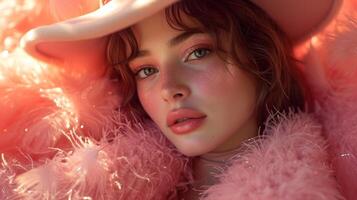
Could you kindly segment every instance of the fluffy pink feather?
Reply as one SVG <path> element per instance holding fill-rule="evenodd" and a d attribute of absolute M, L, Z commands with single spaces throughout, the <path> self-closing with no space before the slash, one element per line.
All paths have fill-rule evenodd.
<path fill-rule="evenodd" d="M 330 200 L 343 199 L 340 195 L 332 171 L 329 166 L 329 158 L 326 149 L 326 142 L 322 136 L 321 131 L 321 127 L 313 118 L 307 114 L 298 114 L 286 117 L 282 116 L 280 121 L 273 124 L 268 125 L 265 137 L 258 139 L 253 143 L 247 144 L 245 153 L 237 156 L 225 173 L 220 176 L 220 183 L 213 186 L 204 192 L 205 200 L 212 200 L 218 199 L 223 200 L 228 199 L 263 200 L 282 200 L 286 199 L 297 200 Z"/>
<path fill-rule="evenodd" d="M 310 85 L 315 88 L 314 99 L 316 99 L 316 112 L 320 119 L 324 127 L 324 131 L 329 141 L 333 164 L 336 171 L 337 179 L 341 186 L 342 193 L 350 200 L 355 199 L 357 195 L 357 103 L 357 29 L 357 16 L 355 11 L 357 7 L 353 7 L 352 4 L 347 4 L 348 6 L 336 21 L 333 27 L 319 36 L 319 45 L 311 50 L 306 59 L 308 65 L 306 67 L 307 73 L 311 73 L 317 68 L 326 73 L 323 80 L 326 84 L 318 84 L 316 79 L 309 79 Z M 324 88 L 316 87 L 319 85 L 323 85 Z M 349 3 L 356 3 L 357 1 L 352 1 Z"/>
<path fill-rule="evenodd" d="M 22 199 L 81 199 L 85 198 L 98 199 L 167 199 L 169 195 L 174 196 L 178 186 L 183 184 L 190 179 L 190 171 L 188 167 L 188 159 L 184 157 L 175 150 L 153 124 L 149 123 L 135 124 L 125 120 L 125 116 L 118 113 L 113 119 L 116 123 L 115 128 L 110 127 L 105 131 L 108 137 L 99 142 L 86 137 L 81 137 L 74 133 L 66 135 L 73 145 L 73 149 L 66 150 L 59 150 L 53 159 L 47 160 L 42 164 L 36 163 L 37 167 L 31 168 L 22 173 L 7 177 L 16 184 L 10 185 L 4 182 L 4 185 L 11 188 L 6 191 L 8 195 Z M 9 168 L 3 168 L 3 177 L 12 172 Z"/>

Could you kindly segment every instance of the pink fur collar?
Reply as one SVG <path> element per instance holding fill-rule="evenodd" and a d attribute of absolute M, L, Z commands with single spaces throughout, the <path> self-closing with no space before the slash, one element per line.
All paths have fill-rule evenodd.
<path fill-rule="evenodd" d="M 214 185 L 204 192 L 205 200 L 214 200 L 218 199 L 223 200 L 239 199 L 252 200 L 282 200 L 286 199 L 295 200 L 315 200 L 320 199 L 329 200 L 342 199 L 338 190 L 338 186 L 330 166 L 326 142 L 323 137 L 321 131 L 321 127 L 311 115 L 301 113 L 286 117 L 282 116 L 280 121 L 268 127 L 264 138 L 258 140 L 254 143 L 248 144 L 247 149 L 243 154 L 239 154 L 235 159 L 232 166 L 224 173 L 220 175 L 221 183 Z"/>

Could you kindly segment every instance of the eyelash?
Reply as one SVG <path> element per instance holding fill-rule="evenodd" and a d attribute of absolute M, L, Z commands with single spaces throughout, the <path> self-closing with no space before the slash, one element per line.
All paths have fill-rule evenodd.
<path fill-rule="evenodd" d="M 197 60 L 205 58 L 207 56 L 212 52 L 211 48 L 205 47 L 197 47 L 199 48 L 194 48 L 191 52 L 186 55 L 188 56 L 185 56 L 184 62 L 195 60 Z M 149 65 L 144 65 L 140 67 L 134 72 L 135 77 L 137 77 L 139 79 L 144 79 L 150 76 L 151 75 L 146 75 L 146 77 L 141 77 L 139 76 L 141 72 L 147 69 L 155 69 L 155 72 L 159 71 L 155 68 L 151 67 L 144 67 Z M 188 60 L 191 55 L 193 55 L 199 51 L 197 50 L 203 50 L 205 51 L 205 55 L 204 55 L 200 58 L 199 58 Z"/>

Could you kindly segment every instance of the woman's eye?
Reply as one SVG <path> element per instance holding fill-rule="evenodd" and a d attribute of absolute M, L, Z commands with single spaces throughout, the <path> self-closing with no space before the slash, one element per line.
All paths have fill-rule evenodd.
<path fill-rule="evenodd" d="M 135 73 L 135 77 L 136 76 L 141 79 L 147 78 L 149 76 L 157 72 L 158 70 L 156 68 L 150 67 L 145 67 L 141 69 Z"/>
<path fill-rule="evenodd" d="M 206 56 L 211 53 L 211 50 L 207 48 L 199 48 L 197 49 L 196 49 L 189 54 L 186 60 L 187 61 L 193 60 L 200 59 Z"/>

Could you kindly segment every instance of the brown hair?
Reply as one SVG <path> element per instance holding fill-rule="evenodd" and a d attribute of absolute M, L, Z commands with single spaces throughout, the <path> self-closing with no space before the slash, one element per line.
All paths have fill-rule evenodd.
<path fill-rule="evenodd" d="M 258 80 L 259 86 L 256 111 L 259 125 L 264 126 L 264 123 L 271 112 L 285 112 L 290 109 L 295 111 L 304 109 L 304 95 L 303 88 L 298 79 L 300 77 L 296 61 L 293 56 L 291 42 L 286 35 L 264 11 L 249 1 L 245 0 L 223 0 L 219 1 L 215 0 L 183 0 L 165 9 L 166 18 L 169 25 L 176 30 L 188 30 L 194 28 L 187 25 L 183 22 L 182 14 L 190 17 L 201 24 L 204 32 L 210 33 L 216 42 L 216 47 L 221 57 L 226 61 L 231 60 L 239 67 L 248 72 Z M 128 60 L 136 56 L 138 49 L 138 44 L 130 28 L 111 34 L 109 41 L 107 54 L 109 63 L 113 65 L 117 70 L 125 98 L 123 107 L 141 114 L 145 114 L 136 95 L 136 89 L 135 81 L 131 73 L 127 64 Z M 227 39 L 229 46 L 224 48 L 222 46 L 222 38 Z"/>

